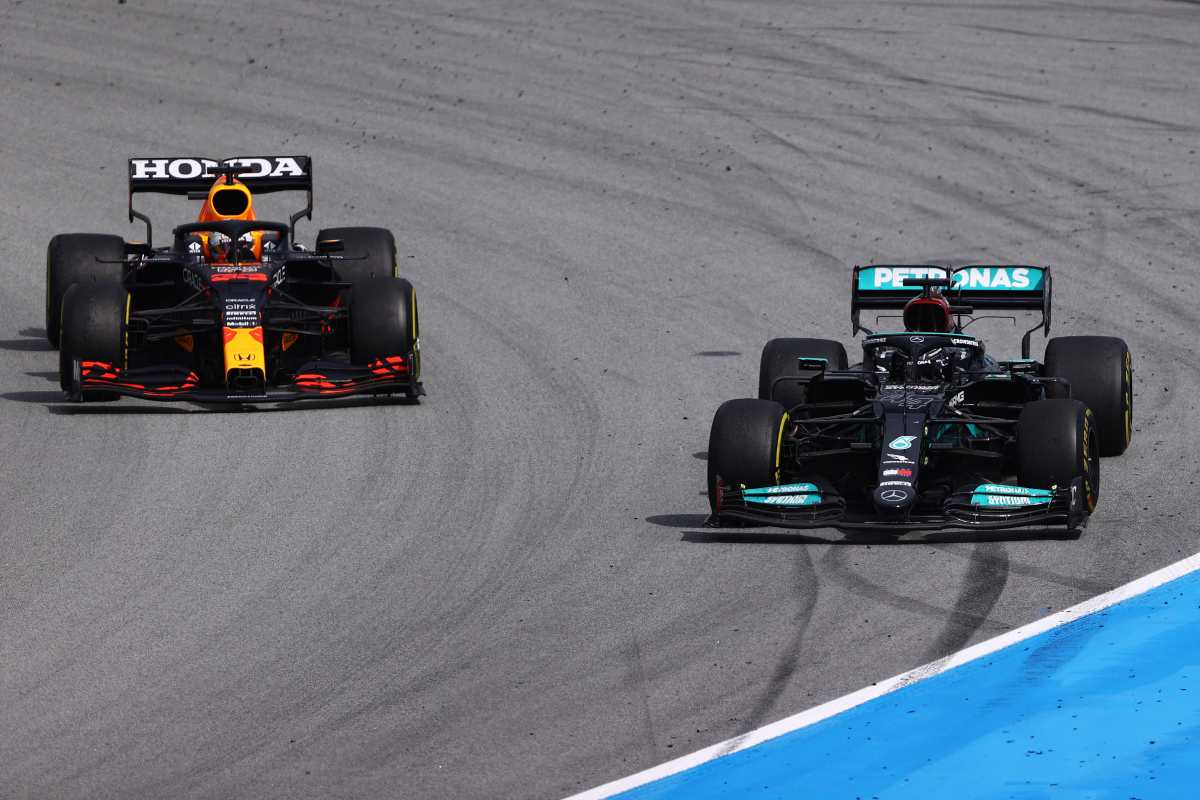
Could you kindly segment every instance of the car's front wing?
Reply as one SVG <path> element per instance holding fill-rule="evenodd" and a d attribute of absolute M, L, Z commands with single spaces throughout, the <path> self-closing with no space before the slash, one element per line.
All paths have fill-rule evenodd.
<path fill-rule="evenodd" d="M 802 529 L 826 527 L 900 532 L 921 530 L 1043 528 L 1063 526 L 1070 532 L 1085 528 L 1089 517 L 1081 478 L 1071 484 L 1050 489 L 1048 502 L 1017 506 L 980 506 L 972 502 L 979 494 L 970 490 L 958 491 L 947 496 L 939 509 L 920 509 L 903 516 L 886 516 L 869 509 L 851 509 L 840 496 L 827 492 L 821 494 L 819 502 L 789 508 L 774 504 L 769 505 L 746 497 L 746 486 L 720 486 L 717 512 L 709 521 L 716 525 L 731 522 Z"/>
<path fill-rule="evenodd" d="M 242 391 L 234 387 L 206 385 L 195 372 L 186 367 L 168 364 L 122 370 L 109 362 L 75 360 L 68 397 L 74 400 L 84 400 L 99 394 L 116 394 L 160 401 L 181 400 L 209 403 L 248 403 L 285 402 L 304 399 L 331 398 L 368 394 L 404 394 L 412 398 L 425 394 L 417 367 L 419 355 L 411 353 L 378 359 L 364 366 L 334 361 L 314 361 L 306 364 L 286 382 L 267 385 L 258 390 Z"/>

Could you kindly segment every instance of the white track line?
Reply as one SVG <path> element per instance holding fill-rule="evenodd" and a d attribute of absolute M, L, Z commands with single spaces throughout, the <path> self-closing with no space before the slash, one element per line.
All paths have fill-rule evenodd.
<path fill-rule="evenodd" d="M 925 665 L 744 734 L 632 775 L 571 796 L 564 800 L 599 800 L 675 774 L 715 759 L 812 725 L 854 707 L 909 685 L 955 668 L 1037 635 L 1146 592 L 1200 569 L 1200 552 L 1103 594 Z"/>

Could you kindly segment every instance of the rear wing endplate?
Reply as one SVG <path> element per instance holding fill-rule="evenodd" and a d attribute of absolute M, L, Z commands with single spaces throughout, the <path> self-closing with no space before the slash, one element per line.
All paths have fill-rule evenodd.
<path fill-rule="evenodd" d="M 284 191 L 305 191 L 307 196 L 307 206 L 289 217 L 291 227 L 302 217 L 310 219 L 313 205 L 313 182 L 311 156 L 268 156 L 238 157 L 220 160 L 198 157 L 154 157 L 129 159 L 129 220 L 141 219 L 146 225 L 147 245 L 151 238 L 151 224 L 149 218 L 133 208 L 134 195 L 140 193 L 183 195 L 207 191 L 220 174 L 230 174 L 246 185 L 252 193 L 261 194 Z"/>
<path fill-rule="evenodd" d="M 853 334 L 865 329 L 860 324 L 860 310 L 902 310 L 908 301 L 920 293 L 918 288 L 904 285 L 904 280 L 910 278 L 950 278 L 954 285 L 943 292 L 952 305 L 962 305 L 981 310 L 1017 310 L 1041 312 L 1042 318 L 1039 324 L 1025 333 L 1022 339 L 1022 356 L 1029 359 L 1031 334 L 1039 329 L 1048 335 L 1050 329 L 1052 286 L 1050 268 L 1031 265 L 999 264 L 974 264 L 953 268 L 930 264 L 883 264 L 867 266 L 855 266 L 852 279 L 851 310 Z"/>

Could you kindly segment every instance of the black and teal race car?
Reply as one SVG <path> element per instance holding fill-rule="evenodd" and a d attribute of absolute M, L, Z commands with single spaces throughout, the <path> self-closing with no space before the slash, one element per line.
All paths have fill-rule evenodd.
<path fill-rule="evenodd" d="M 796 528 L 827 527 L 897 531 L 962 528 L 1062 527 L 1073 534 L 1085 527 L 1098 502 L 1100 458 L 1122 455 L 1132 437 L 1133 370 L 1129 348 L 1121 338 L 1073 335 L 1048 339 L 1043 360 L 1030 358 L 1032 333 L 1050 331 L 1051 270 L 1033 265 L 970 265 L 959 267 L 895 264 L 854 267 L 851 294 L 852 331 L 864 333 L 861 361 L 851 366 L 843 344 L 827 339 L 785 338 L 770 340 L 762 351 L 757 398 L 729 400 L 718 408 L 711 429 L 708 453 L 708 492 L 714 525 L 762 524 Z M 983 342 L 963 331 L 979 311 L 1023 311 L 1041 315 L 1037 325 L 1023 335 L 1020 358 L 998 361 L 986 353 Z M 862 310 L 910 310 L 935 311 L 930 328 L 876 333 L 860 325 Z"/>

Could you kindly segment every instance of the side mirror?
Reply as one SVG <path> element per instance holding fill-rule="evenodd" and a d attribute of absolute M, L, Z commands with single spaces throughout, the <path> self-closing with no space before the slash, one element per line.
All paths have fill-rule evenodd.
<path fill-rule="evenodd" d="M 798 367 L 802 369 L 819 370 L 824 371 L 828 366 L 828 359 L 817 357 L 798 357 Z"/>
<path fill-rule="evenodd" d="M 317 241 L 317 247 L 318 251 L 329 253 L 344 252 L 344 244 L 342 240 L 334 239 Z"/>

